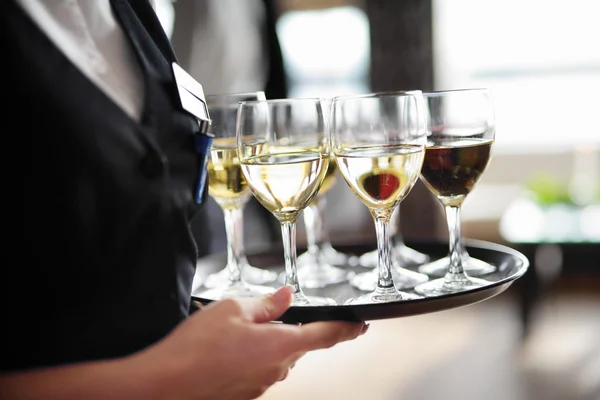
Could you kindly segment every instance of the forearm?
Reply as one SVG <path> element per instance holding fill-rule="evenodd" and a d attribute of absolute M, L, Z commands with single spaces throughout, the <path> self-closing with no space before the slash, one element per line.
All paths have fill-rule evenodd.
<path fill-rule="evenodd" d="M 163 364 L 162 368 L 135 357 L 129 357 L 117 360 L 90 362 L 5 374 L 0 375 L 0 398 L 17 400 L 24 399 L 30 400 L 35 399 L 51 400 L 56 399 L 108 399 L 113 400 L 141 398 L 149 400 L 168 398 L 169 377 L 174 375 L 168 373 L 170 367 Z"/>

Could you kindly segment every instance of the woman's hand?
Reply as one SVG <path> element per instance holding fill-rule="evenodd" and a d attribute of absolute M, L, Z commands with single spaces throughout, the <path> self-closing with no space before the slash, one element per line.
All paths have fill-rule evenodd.
<path fill-rule="evenodd" d="M 275 383 L 285 378 L 296 361 L 308 351 L 330 347 L 340 342 L 353 339 L 366 331 L 365 323 L 333 322 L 317 322 L 299 326 L 276 323 L 269 323 L 284 313 L 290 305 L 292 297 L 292 287 L 283 287 L 272 295 L 257 299 L 229 299 L 212 303 L 186 320 L 161 342 L 134 357 L 135 361 L 155 370 L 150 376 L 160 376 L 161 372 L 167 379 L 155 383 L 163 398 L 182 399 L 252 399 L 259 396 Z"/>

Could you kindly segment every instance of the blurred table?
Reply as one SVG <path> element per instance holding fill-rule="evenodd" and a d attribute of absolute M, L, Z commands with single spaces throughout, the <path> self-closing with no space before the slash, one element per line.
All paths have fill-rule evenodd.
<path fill-rule="evenodd" d="M 542 206 L 527 198 L 521 198 L 511 204 L 503 215 L 500 222 L 500 233 L 510 246 L 523 253 L 530 260 L 531 266 L 526 274 L 516 285 L 521 300 L 521 314 L 524 337 L 529 332 L 532 314 L 535 305 L 549 286 L 566 277 L 600 278 L 600 204 L 592 204 L 585 206 L 558 204 Z M 598 281 L 590 280 L 593 286 Z"/>

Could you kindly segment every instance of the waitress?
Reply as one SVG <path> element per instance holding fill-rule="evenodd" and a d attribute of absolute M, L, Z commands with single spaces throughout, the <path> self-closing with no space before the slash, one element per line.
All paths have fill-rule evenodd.
<path fill-rule="evenodd" d="M 268 323 L 285 312 L 292 298 L 288 286 L 263 299 L 219 301 L 191 315 L 190 294 L 198 250 L 188 226 L 206 198 L 203 165 L 208 143 L 203 131 L 208 119 L 196 106 L 202 102 L 201 88 L 177 68 L 175 54 L 148 0 L 51 1 L 33 0 L 5 0 L 0 3 L 0 25 L 5 83 L 2 88 L 5 157 L 18 160 L 6 172 L 6 187 L 16 170 L 24 171 L 24 212 L 21 227 L 11 215 L 5 215 L 5 231 L 9 233 L 2 283 L 2 336 L 0 360 L 0 399 L 73 399 L 96 398 L 243 399 L 257 397 L 274 383 L 284 378 L 297 359 L 307 352 L 357 337 L 367 329 L 363 323 L 321 322 L 298 326 Z M 16 239 L 18 230 L 24 233 L 21 240 Z M 182 98 L 181 87 L 189 90 Z"/>

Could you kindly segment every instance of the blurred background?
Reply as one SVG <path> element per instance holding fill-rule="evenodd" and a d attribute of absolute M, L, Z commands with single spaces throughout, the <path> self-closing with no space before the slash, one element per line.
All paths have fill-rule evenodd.
<path fill-rule="evenodd" d="M 600 79 L 600 2 L 593 0 L 401 0 L 155 0 L 155 6 L 184 67 L 203 84 L 207 94 L 264 90 L 268 98 L 328 96 L 379 91 L 420 89 L 425 91 L 488 86 L 494 95 L 497 126 L 492 161 L 462 209 L 463 236 L 509 245 L 527 255 L 532 265 L 525 277 L 495 299 L 459 310 L 398 320 L 373 322 L 370 333 L 357 341 L 336 347 L 325 356 L 318 352 L 301 360 L 289 378 L 269 391 L 263 398 L 296 399 L 567 399 L 600 400 Z M 334 246 L 375 240 L 371 216 L 341 180 L 327 195 L 326 225 Z M 447 240 L 447 229 L 442 207 L 420 182 L 401 205 L 400 229 L 406 241 Z M 254 200 L 245 209 L 246 246 L 249 253 L 280 245 L 279 224 Z M 213 201 L 194 225 L 203 255 L 224 251 L 223 216 Z M 301 219 L 297 238 L 300 247 L 306 242 Z"/>

